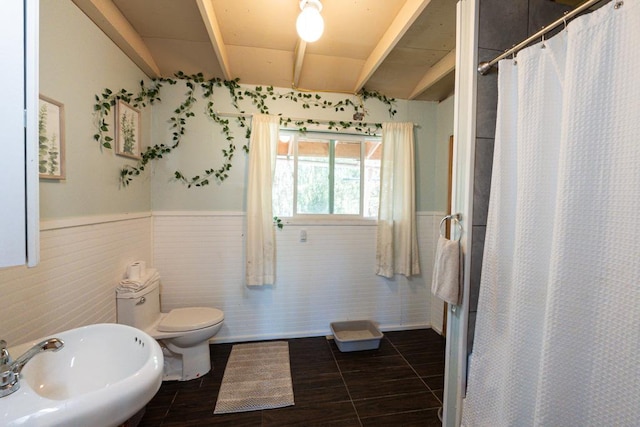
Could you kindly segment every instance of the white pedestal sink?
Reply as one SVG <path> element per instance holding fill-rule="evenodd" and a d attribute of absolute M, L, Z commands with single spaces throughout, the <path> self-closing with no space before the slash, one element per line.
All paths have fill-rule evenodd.
<path fill-rule="evenodd" d="M 135 414 L 148 403 L 158 390 L 162 382 L 163 366 L 162 352 L 157 342 L 147 334 L 135 328 L 118 324 L 95 324 L 51 335 L 64 341 L 64 347 L 57 351 L 38 354 L 25 365 L 20 375 L 20 388 L 15 392 L 0 399 L 0 426 L 118 426 Z M 33 346 L 39 340 L 8 349 L 15 359 Z"/>

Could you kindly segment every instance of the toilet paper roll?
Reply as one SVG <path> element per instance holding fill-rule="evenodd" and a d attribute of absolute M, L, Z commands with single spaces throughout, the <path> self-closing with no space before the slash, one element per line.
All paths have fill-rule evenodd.
<path fill-rule="evenodd" d="M 146 262 L 141 260 L 136 261 L 136 262 L 140 267 L 140 274 L 142 278 L 146 277 L 147 273 L 146 266 Z"/>
<path fill-rule="evenodd" d="M 141 280 L 145 276 L 146 272 L 146 263 L 143 261 L 137 261 L 130 264 L 127 268 L 127 279 L 135 281 Z"/>

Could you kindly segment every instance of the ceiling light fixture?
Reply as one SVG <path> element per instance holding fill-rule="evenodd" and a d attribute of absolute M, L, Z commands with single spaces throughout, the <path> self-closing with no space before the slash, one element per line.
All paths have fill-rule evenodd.
<path fill-rule="evenodd" d="M 321 36 L 324 30 L 324 22 L 320 13 L 322 9 L 322 5 L 320 0 L 300 0 L 300 6 L 301 12 L 298 17 L 296 23 L 297 32 L 301 39 L 309 43 L 317 41 Z"/>

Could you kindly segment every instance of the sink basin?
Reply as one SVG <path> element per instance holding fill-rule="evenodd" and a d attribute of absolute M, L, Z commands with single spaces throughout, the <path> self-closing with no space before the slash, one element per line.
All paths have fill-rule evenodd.
<path fill-rule="evenodd" d="M 0 398 L 0 426 L 118 426 L 135 414 L 148 403 L 158 390 L 162 382 L 163 366 L 162 352 L 157 342 L 147 334 L 133 327 L 117 324 L 95 324 L 47 336 L 61 338 L 65 346 L 56 352 L 44 352 L 36 356 L 25 365 L 20 376 L 20 389 L 10 395 Z M 10 348 L 9 352 L 16 359 L 41 339 L 33 342 Z"/>

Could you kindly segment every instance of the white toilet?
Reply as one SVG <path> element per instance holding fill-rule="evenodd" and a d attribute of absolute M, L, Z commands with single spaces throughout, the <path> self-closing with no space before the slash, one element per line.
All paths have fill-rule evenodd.
<path fill-rule="evenodd" d="M 208 340 L 218 332 L 223 324 L 224 314 L 222 310 L 206 307 L 198 307 L 173 309 L 168 313 L 160 313 L 160 279 L 157 275 L 154 280 L 138 292 L 123 293 L 117 292 L 117 322 L 141 329 L 159 342 L 163 350 L 164 358 L 164 370 L 163 381 L 174 380 L 185 381 L 200 377 L 211 371 L 211 364 Z"/>

